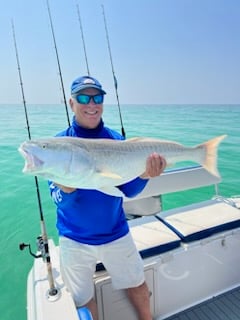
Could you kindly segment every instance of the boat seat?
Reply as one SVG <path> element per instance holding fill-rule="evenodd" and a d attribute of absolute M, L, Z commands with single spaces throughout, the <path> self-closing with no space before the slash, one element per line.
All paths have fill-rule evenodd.
<path fill-rule="evenodd" d="M 202 202 L 195 205 L 185 206 L 180 209 L 175 209 L 167 211 L 164 213 L 160 213 L 155 216 L 172 230 L 185 242 L 196 241 L 210 236 L 214 234 L 239 227 L 240 227 L 240 211 L 235 207 L 226 201 L 221 201 L 216 199 Z"/>
<path fill-rule="evenodd" d="M 160 212 L 162 208 L 161 203 L 161 196 L 159 195 L 157 196 L 152 196 L 145 198 L 138 199 L 127 202 L 123 202 L 123 208 L 126 215 L 126 217 L 134 217 L 139 216 L 137 217 L 146 216 L 150 216 Z"/>
<path fill-rule="evenodd" d="M 128 222 L 133 239 L 140 254 L 143 259 L 148 257 L 157 255 L 174 249 L 180 246 L 181 240 L 177 234 L 170 229 L 163 223 L 159 219 L 154 216 L 146 216 L 138 218 L 128 221 Z M 96 271 L 101 271 L 105 269 L 101 262 L 97 264 Z"/>
<path fill-rule="evenodd" d="M 175 233 L 163 223 L 154 216 L 146 216 L 141 218 L 128 221 L 130 228 L 131 233 L 137 248 L 139 252 L 143 259 L 152 256 L 157 255 L 176 248 L 180 246 L 181 240 L 177 234 Z"/>

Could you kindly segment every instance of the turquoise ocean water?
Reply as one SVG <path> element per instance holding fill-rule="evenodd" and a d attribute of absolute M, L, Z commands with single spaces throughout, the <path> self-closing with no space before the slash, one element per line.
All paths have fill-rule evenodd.
<path fill-rule="evenodd" d="M 39 215 L 34 178 L 23 174 L 22 170 L 24 162 L 17 150 L 19 144 L 28 138 L 23 107 L 22 105 L 0 105 L 0 176 L 1 180 L 0 187 L 0 248 L 1 252 L 0 291 L 0 320 L 26 319 L 26 285 L 27 275 L 33 263 L 33 258 L 25 251 L 21 252 L 18 248 L 20 242 L 31 243 L 33 251 L 35 247 L 35 239 L 40 234 Z M 219 188 L 222 195 L 228 196 L 240 194 L 239 184 L 240 180 L 240 105 L 123 105 L 122 114 L 125 130 L 128 138 L 135 136 L 144 136 L 155 137 L 177 141 L 189 147 L 219 135 L 226 134 L 229 136 L 221 143 L 219 150 L 218 166 L 222 177 L 222 181 Z M 67 126 L 65 108 L 61 105 L 27 105 L 32 138 L 39 138 L 53 135 Z M 214 191 L 212 187 L 207 187 L 184 192 L 163 196 L 163 208 L 167 209 L 206 199 L 212 196 Z M 57 235 L 55 227 L 55 208 L 49 196 L 46 182 L 39 178 L 42 204 L 48 235 L 57 241 Z M 119 131 L 121 127 L 119 121 L 118 110 L 117 106 L 105 106 L 104 117 L 105 124 Z"/>

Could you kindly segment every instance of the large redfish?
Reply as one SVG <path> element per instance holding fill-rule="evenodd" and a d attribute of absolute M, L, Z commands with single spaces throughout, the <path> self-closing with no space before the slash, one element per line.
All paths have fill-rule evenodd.
<path fill-rule="evenodd" d="M 219 176 L 217 168 L 217 150 L 219 143 L 227 136 L 223 135 L 193 147 L 186 147 L 178 143 L 171 141 L 160 140 L 151 138 L 135 138 L 123 141 L 122 140 L 102 139 L 87 139 L 72 137 L 58 137 L 27 141 L 21 144 L 19 151 L 25 159 L 24 173 L 40 176 L 53 181 L 64 186 L 87 189 L 95 189 L 111 195 L 122 196 L 121 192 L 116 186 L 123 184 L 139 176 L 145 171 L 146 159 L 151 153 L 155 152 L 165 157 L 168 166 L 183 161 L 192 161 L 201 165 L 213 175 Z"/>

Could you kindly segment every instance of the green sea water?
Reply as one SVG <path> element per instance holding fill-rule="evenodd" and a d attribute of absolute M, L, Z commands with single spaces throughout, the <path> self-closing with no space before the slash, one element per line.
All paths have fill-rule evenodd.
<path fill-rule="evenodd" d="M 26 320 L 26 283 L 28 273 L 33 263 L 33 259 L 26 251 L 19 251 L 19 243 L 23 242 L 30 243 L 35 251 L 35 239 L 40 234 L 39 213 L 34 177 L 23 175 L 22 170 L 24 162 L 17 150 L 19 144 L 28 138 L 23 105 L 0 105 L 0 198 L 0 247 L 1 251 L 0 292 L 0 320 Z M 227 196 L 240 194 L 239 184 L 240 180 L 240 105 L 122 105 L 122 116 L 125 130 L 128 138 L 135 136 L 146 136 L 178 141 L 187 146 L 192 146 L 210 139 L 218 135 L 227 134 L 228 136 L 221 144 L 219 148 L 218 167 L 222 177 L 222 181 L 219 186 L 220 194 Z M 67 125 L 65 109 L 63 105 L 27 105 L 31 136 L 37 138 L 55 135 L 59 131 L 63 130 Z M 167 209 L 207 199 L 213 195 L 214 191 L 212 186 L 163 196 L 163 208 Z M 47 228 L 48 236 L 53 238 L 57 243 L 57 233 L 55 227 L 55 207 L 50 198 L 46 181 L 39 179 L 42 206 Z M 106 105 L 104 113 L 104 123 L 120 132 L 121 128 L 117 106 Z"/>

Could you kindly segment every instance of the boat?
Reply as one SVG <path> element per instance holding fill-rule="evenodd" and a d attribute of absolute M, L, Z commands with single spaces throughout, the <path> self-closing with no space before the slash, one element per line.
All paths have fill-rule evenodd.
<path fill-rule="evenodd" d="M 155 320 L 171 320 L 240 319 L 240 274 L 238 266 L 240 265 L 240 195 L 226 198 L 218 193 L 218 185 L 221 181 L 220 177 L 213 176 L 201 166 L 190 166 L 168 170 L 158 177 L 151 179 L 144 190 L 135 199 L 125 199 L 124 207 L 132 235 L 138 249 L 143 259 L 146 281 L 150 290 L 150 302 L 152 314 Z M 27 280 L 27 320 L 91 320 L 92 316 L 87 308 L 76 308 L 73 300 L 62 279 L 59 264 L 59 248 L 52 239 L 47 239 L 41 209 L 40 210 L 42 236 L 37 238 L 38 253 L 32 253 L 30 246 L 25 244 L 20 244 L 20 249 L 27 247 L 35 259 Z M 95 288 L 95 297 L 97 304 L 99 320 L 137 320 L 137 316 L 126 295 L 125 290 L 112 290 L 111 279 L 103 265 L 99 260 L 93 280 Z M 162 204 L 162 195 L 198 188 L 200 193 L 203 186 L 213 186 L 213 192 L 207 200 L 164 211 Z M 20 66 L 13 23 L 12 22 L 13 35 L 15 50 L 29 140 L 31 138 Z M 113 76 L 118 106 L 120 111 L 117 89 L 117 83 L 113 68 L 110 46 L 105 17 L 103 8 L 103 13 Z M 63 84 L 49 5 L 47 0 L 48 10 L 61 82 Z M 62 85 L 68 124 L 69 120 L 64 89 Z M 35 178 L 37 194 L 39 197 L 37 176 Z M 122 135 L 125 136 L 124 129 L 122 124 Z"/>
<path fill-rule="evenodd" d="M 150 292 L 151 311 L 155 320 L 214 319 L 240 319 L 240 274 L 239 270 L 240 260 L 240 195 L 226 198 L 219 194 L 218 188 L 221 178 L 212 175 L 200 166 L 189 166 L 168 170 L 158 177 L 151 179 L 145 189 L 135 198 L 124 201 L 124 206 L 131 232 L 137 247 L 143 259 L 146 279 Z M 92 319 L 90 312 L 85 308 L 76 309 L 70 294 L 65 286 L 61 277 L 59 266 L 59 248 L 50 238 L 48 242 L 52 268 L 52 274 L 55 287 L 54 294 L 49 293 L 49 279 L 46 264 L 46 259 L 35 259 L 27 279 L 27 310 L 28 320 L 83 320 Z M 112 290 L 111 279 L 100 260 L 94 276 L 95 294 L 99 316 L 99 320 L 137 320 L 137 316 L 126 295 L 124 290 Z M 212 186 L 212 193 L 207 200 L 181 207 L 177 207 L 166 211 L 162 209 L 162 195 L 197 188 L 200 193 L 203 186 Z M 40 246 L 40 251 L 35 255 L 42 256 L 41 251 L 44 246 Z"/>

